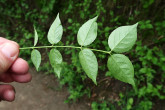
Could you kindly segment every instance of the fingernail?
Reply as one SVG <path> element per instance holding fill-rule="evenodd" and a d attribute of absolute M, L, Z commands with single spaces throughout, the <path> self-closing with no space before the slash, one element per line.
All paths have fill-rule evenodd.
<path fill-rule="evenodd" d="M 15 45 L 11 43 L 5 43 L 2 48 L 1 50 L 4 55 L 9 58 L 14 59 L 17 57 L 18 51 L 18 47 Z"/>

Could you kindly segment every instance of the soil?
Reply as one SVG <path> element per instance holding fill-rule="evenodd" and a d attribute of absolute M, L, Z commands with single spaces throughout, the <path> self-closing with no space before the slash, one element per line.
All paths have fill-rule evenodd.
<path fill-rule="evenodd" d="M 65 87 L 60 90 L 59 89 L 59 85 L 54 76 L 55 75 L 46 75 L 43 73 L 36 72 L 35 70 L 31 69 L 30 70 L 31 75 L 32 73 L 33 78 L 31 82 L 26 84 L 14 83 L 10 84 L 14 86 L 17 93 L 16 94 L 15 101 L 11 102 L 4 102 L 6 101 L 0 102 L 0 110 L 89 110 L 90 108 L 87 103 L 83 102 L 78 102 L 70 104 L 63 103 L 67 98 L 69 94 L 67 91 L 67 89 Z"/>

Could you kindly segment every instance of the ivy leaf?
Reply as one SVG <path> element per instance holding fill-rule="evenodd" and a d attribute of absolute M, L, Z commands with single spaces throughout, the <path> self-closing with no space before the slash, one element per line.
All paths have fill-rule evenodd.
<path fill-rule="evenodd" d="M 123 26 L 119 27 L 112 32 L 109 37 L 108 42 L 109 46 L 112 52 L 113 51 L 118 53 L 122 53 L 127 51 L 130 50 L 135 43 L 135 42 L 137 39 L 137 27 L 138 23 L 136 23 L 136 24 L 128 26 Z"/>
<path fill-rule="evenodd" d="M 31 59 L 37 71 L 38 71 L 38 69 L 40 65 L 41 61 L 41 55 L 39 51 L 35 49 L 33 51 L 32 49 L 31 55 Z"/>
<path fill-rule="evenodd" d="M 54 71 L 57 75 L 59 79 L 60 77 L 60 73 L 62 69 L 61 64 L 62 66 L 62 56 L 60 52 L 56 49 L 51 49 L 50 51 L 49 58 L 51 65 L 54 69 Z"/>
<path fill-rule="evenodd" d="M 96 79 L 98 70 L 98 64 L 95 54 L 89 49 L 82 49 L 84 50 L 80 51 L 79 56 L 80 62 L 82 66 L 83 69 L 89 78 L 93 80 L 93 82 L 97 85 Z"/>
<path fill-rule="evenodd" d="M 81 26 L 78 32 L 77 38 L 79 45 L 84 46 L 86 46 L 90 44 L 96 39 L 97 35 L 97 25 L 96 21 L 98 17 L 97 15 L 95 18 L 89 20 Z"/>
<path fill-rule="evenodd" d="M 134 70 L 133 66 L 131 62 L 125 55 L 119 54 L 115 54 L 109 57 L 107 65 L 109 70 L 113 76 L 117 79 L 126 83 L 128 83 L 132 85 L 133 87 L 135 86 L 134 79 Z"/>
<path fill-rule="evenodd" d="M 48 41 L 52 44 L 56 44 L 61 40 L 63 32 L 63 28 L 61 24 L 60 17 L 59 19 L 59 14 L 58 14 L 55 20 L 52 24 L 49 30 L 48 34 L 47 38 L 48 36 Z"/>
<path fill-rule="evenodd" d="M 38 41 L 38 34 L 34 26 L 35 37 L 34 35 L 34 45 L 35 47 Z"/>

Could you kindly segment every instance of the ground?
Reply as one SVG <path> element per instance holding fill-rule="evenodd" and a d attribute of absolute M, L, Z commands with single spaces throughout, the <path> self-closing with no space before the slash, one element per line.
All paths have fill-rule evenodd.
<path fill-rule="evenodd" d="M 66 91 L 68 90 L 64 87 L 62 90 L 58 90 L 59 86 L 59 85 L 54 76 L 52 75 L 45 75 L 44 73 L 36 72 L 35 70 L 31 69 L 30 70 L 31 75 L 32 73 L 33 78 L 31 82 L 26 84 L 12 83 L 16 90 L 16 97 L 14 102 L 4 102 L 6 101 L 0 102 L 0 110 L 89 110 L 89 107 L 87 103 L 83 102 L 78 102 L 71 104 L 65 104 L 64 102 L 68 96 L 70 94 Z"/>

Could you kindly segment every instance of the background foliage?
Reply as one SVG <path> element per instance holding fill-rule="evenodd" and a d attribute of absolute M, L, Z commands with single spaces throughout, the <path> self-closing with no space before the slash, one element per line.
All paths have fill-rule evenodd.
<path fill-rule="evenodd" d="M 138 32 L 138 41 L 134 47 L 130 52 L 124 54 L 131 58 L 135 69 L 135 77 L 137 87 L 139 92 L 135 93 L 130 85 L 126 84 L 114 79 L 112 75 L 108 71 L 106 66 L 108 55 L 96 53 L 97 58 L 98 56 L 99 69 L 97 81 L 99 86 L 95 86 L 90 79 L 86 76 L 82 70 L 78 59 L 77 50 L 72 49 L 62 49 L 60 50 L 64 58 L 63 69 L 59 81 L 61 85 L 67 86 L 70 94 L 66 102 L 76 101 L 83 96 L 85 96 L 84 100 L 86 100 L 90 103 L 93 110 L 116 110 L 120 109 L 125 110 L 148 110 L 153 109 L 158 110 L 165 109 L 165 65 L 165 57 L 164 53 L 165 49 L 165 4 L 164 0 L 92 0 L 28 0 L 21 0 L 17 1 L 5 0 L 0 0 L 0 35 L 4 36 L 19 43 L 21 48 L 33 45 L 33 25 L 37 27 L 36 29 L 39 34 L 39 45 L 49 45 L 46 35 L 51 24 L 59 11 L 61 20 L 64 27 L 64 33 L 62 41 L 60 41 L 59 45 L 78 45 L 76 39 L 78 30 L 81 25 L 90 18 L 92 18 L 99 15 L 97 22 L 98 22 L 98 36 L 94 43 L 89 47 L 105 50 L 109 50 L 108 44 L 107 44 L 109 33 L 119 26 L 138 23 L 139 21 Z M 48 74 L 53 72 L 48 61 L 47 55 L 48 49 L 44 50 L 41 50 L 44 62 L 39 70 Z M 26 50 L 27 51 L 21 51 L 21 57 L 23 57 L 31 63 L 29 59 L 30 51 Z"/>

